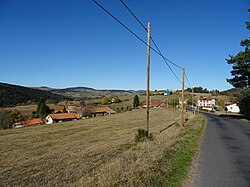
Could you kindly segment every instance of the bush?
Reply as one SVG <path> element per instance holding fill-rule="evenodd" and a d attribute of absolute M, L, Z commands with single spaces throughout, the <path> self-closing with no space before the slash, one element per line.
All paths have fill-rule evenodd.
<path fill-rule="evenodd" d="M 0 109 L 0 129 L 7 129 L 12 127 L 12 122 L 11 113 L 9 111 L 2 109 Z"/>
<path fill-rule="evenodd" d="M 148 139 L 152 141 L 153 140 L 153 136 L 152 133 L 150 133 L 144 129 L 141 129 L 139 128 L 135 137 L 135 142 L 142 142 L 147 140 Z"/>
<path fill-rule="evenodd" d="M 250 117 L 250 88 L 249 88 L 242 90 L 237 96 L 237 101 L 239 104 L 240 112 L 247 117 Z"/>

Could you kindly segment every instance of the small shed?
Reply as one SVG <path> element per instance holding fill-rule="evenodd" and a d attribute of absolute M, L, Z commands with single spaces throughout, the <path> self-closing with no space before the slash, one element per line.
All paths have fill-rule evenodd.
<path fill-rule="evenodd" d="M 172 92 L 170 91 L 166 91 L 168 92 L 164 92 L 164 95 L 172 95 Z"/>

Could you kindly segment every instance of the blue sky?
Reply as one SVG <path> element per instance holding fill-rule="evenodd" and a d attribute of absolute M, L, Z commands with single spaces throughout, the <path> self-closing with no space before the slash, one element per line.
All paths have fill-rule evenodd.
<path fill-rule="evenodd" d="M 0 82 L 29 86 L 46 86 L 60 88 L 76 86 L 86 86 L 101 89 L 146 89 L 146 65 L 147 59 L 146 46 L 117 23 L 91 0 L 21 0 L 0 0 Z M 224 90 L 232 87 L 226 82 L 226 78 L 230 78 L 231 66 L 227 64 L 225 59 L 230 54 L 235 54 L 243 49 L 240 45 L 240 40 L 249 37 L 249 32 L 245 27 L 245 22 L 250 19 L 247 10 L 250 6 L 250 2 L 246 0 L 211 0 L 207 1 L 195 0 L 186 1 L 182 0 L 171 1 L 167 0 L 123 0 L 143 23 L 146 27 L 148 21 L 151 21 L 151 34 L 160 49 L 165 56 L 180 66 L 185 67 L 188 78 L 192 86 L 202 86 L 210 90 L 215 89 Z M 169 70 L 160 56 L 151 51 L 151 89 L 181 89 L 181 85 Z M 118 0 L 96 0 L 143 39 L 147 40 L 147 34 Z M 177 75 L 181 80 L 181 71 L 177 68 L 171 66 Z"/>

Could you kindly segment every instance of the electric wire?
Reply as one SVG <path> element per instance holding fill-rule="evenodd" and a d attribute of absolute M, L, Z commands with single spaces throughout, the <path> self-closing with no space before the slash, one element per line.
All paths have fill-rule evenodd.
<path fill-rule="evenodd" d="M 172 69 L 168 63 L 169 62 L 175 66 L 181 69 L 183 69 L 182 68 L 165 57 L 162 54 L 160 50 L 154 41 L 152 37 L 150 37 L 152 41 L 156 48 L 156 49 L 150 46 L 150 50 L 151 49 L 156 53 L 162 57 L 165 62 L 165 63 L 173 74 L 177 80 L 181 83 L 181 81 Z M 100 4 L 95 0 L 92 1 L 96 4 L 104 11 L 116 21 L 128 31 L 132 34 L 143 43 L 147 46 L 149 45 L 140 37 L 135 33 L 119 20 L 114 16 L 106 9 Z M 147 29 L 142 23 L 128 7 L 122 0 L 120 0 L 122 3 L 127 9 L 146 31 L 147 33 Z"/>
<path fill-rule="evenodd" d="M 162 54 L 159 48 L 154 40 L 152 36 L 150 36 L 151 40 L 156 48 L 159 54 L 163 59 L 165 63 L 168 67 L 177 80 L 181 83 L 179 84 L 182 84 L 181 81 L 175 73 L 168 63 L 169 62 L 175 66 L 181 69 L 182 69 L 182 68 L 168 59 L 162 55 Z M 121 0 L 120 1 L 124 6 L 130 13 L 138 22 L 146 32 L 148 32 L 147 29 L 137 17 L 131 10 L 124 2 L 125 1 Z"/>
<path fill-rule="evenodd" d="M 141 38 L 130 29 L 124 24 L 114 16 L 107 10 L 95 0 L 92 1 L 94 2 L 103 10 L 115 20 L 128 31 L 132 34 L 143 43 L 148 46 L 148 44 Z M 163 56 L 166 60 L 171 61 L 165 57 L 157 51 L 157 50 L 150 46 L 150 50 L 151 49 L 156 53 L 161 56 Z M 177 65 L 178 68 L 182 68 L 181 67 Z"/>
<path fill-rule="evenodd" d="M 120 1 L 124 6 L 131 14 L 138 22 L 143 28 L 147 33 L 147 29 L 137 17 L 126 4 L 125 4 L 123 0 L 120 0 Z M 181 67 L 167 58 L 163 56 L 156 44 L 153 39 L 151 35 L 150 37 L 151 39 L 158 51 L 160 56 L 166 60 L 170 63 L 179 68 L 182 69 L 182 67 Z"/>

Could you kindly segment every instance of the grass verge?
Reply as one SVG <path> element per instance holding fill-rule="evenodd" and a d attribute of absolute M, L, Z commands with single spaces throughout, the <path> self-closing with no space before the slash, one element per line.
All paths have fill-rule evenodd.
<path fill-rule="evenodd" d="M 165 152 L 165 153 L 162 158 L 158 163 L 158 168 L 161 168 L 161 171 L 166 171 L 160 173 L 162 174 L 154 175 L 146 182 L 146 186 L 161 186 L 180 187 L 182 184 L 184 180 L 188 175 L 190 166 L 191 166 L 192 162 L 193 159 L 198 150 L 198 142 L 202 134 L 205 127 L 206 121 L 204 117 L 199 120 L 199 125 L 193 128 L 188 129 L 187 131 L 181 140 L 175 145 L 175 149 Z M 163 167 L 165 166 L 166 168 Z"/>

